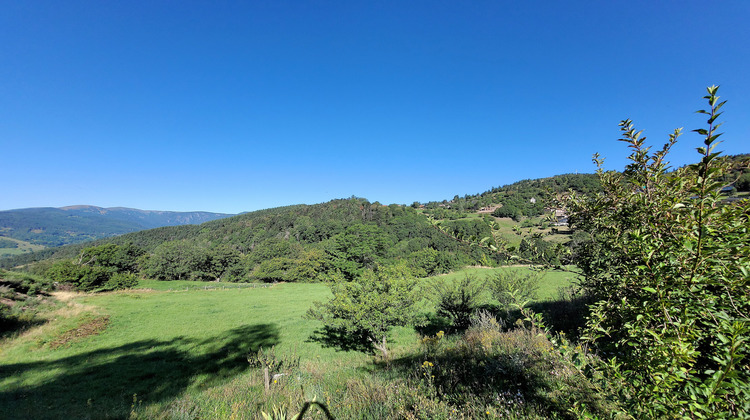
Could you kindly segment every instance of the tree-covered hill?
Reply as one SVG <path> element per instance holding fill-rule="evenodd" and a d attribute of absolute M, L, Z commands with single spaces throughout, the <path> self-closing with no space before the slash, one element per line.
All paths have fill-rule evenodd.
<path fill-rule="evenodd" d="M 83 273 L 70 265 L 60 268 L 60 262 L 76 258 L 76 267 L 86 266 L 86 261 L 107 271 L 123 271 L 161 280 L 291 281 L 317 281 L 339 276 L 349 279 L 356 278 L 364 270 L 384 265 L 406 263 L 416 275 L 429 275 L 448 271 L 461 266 L 487 262 L 493 258 L 500 258 L 483 248 L 456 238 L 471 236 L 478 241 L 482 235 L 489 235 L 489 228 L 483 219 L 449 224 L 442 230 L 435 227 L 428 217 L 412 207 L 374 203 L 360 198 L 334 200 L 323 204 L 290 206 L 247 213 L 198 225 L 174 226 L 141 231 L 90 243 L 63 247 L 54 250 L 9 258 L 2 261 L 5 268 L 47 259 L 36 267 L 47 269 L 52 264 L 58 264 L 58 280 L 65 281 L 79 275 L 88 275 L 85 288 L 91 289 L 106 282 L 107 273 Z"/>
<path fill-rule="evenodd" d="M 542 214 L 555 196 L 572 191 L 583 193 L 599 192 L 601 188 L 596 174 L 564 174 L 546 178 L 522 180 L 502 187 L 496 187 L 482 193 L 473 195 L 456 196 L 451 200 L 444 200 L 440 202 L 430 202 L 423 205 L 431 214 L 441 218 L 451 218 L 451 215 L 457 212 L 473 212 L 505 207 L 501 217 L 537 216 Z"/>

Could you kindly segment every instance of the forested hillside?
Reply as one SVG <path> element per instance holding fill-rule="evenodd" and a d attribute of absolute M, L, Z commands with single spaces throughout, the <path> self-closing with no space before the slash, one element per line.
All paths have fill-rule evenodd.
<path fill-rule="evenodd" d="M 445 200 L 441 202 L 429 202 L 423 205 L 426 210 L 437 217 L 444 218 L 454 218 L 458 213 L 465 212 L 488 211 L 495 212 L 496 217 L 509 217 L 519 220 L 522 216 L 530 217 L 542 215 L 545 211 L 545 207 L 550 205 L 558 195 L 573 191 L 581 193 L 592 193 L 602 191 L 598 178 L 595 174 L 564 174 L 546 178 L 522 180 L 505 186 L 493 188 L 480 194 L 460 196 L 456 195 L 451 201 Z"/>
<path fill-rule="evenodd" d="M 495 245 L 488 222 L 481 218 L 448 222 L 440 229 L 418 210 L 406 206 L 371 203 L 363 198 L 338 199 L 324 204 L 291 206 L 248 213 L 199 225 L 165 227 L 133 233 L 84 245 L 64 247 L 57 250 L 6 259 L 5 267 L 32 262 L 32 257 L 52 259 L 36 264 L 32 271 L 46 272 L 57 281 L 71 283 L 85 290 L 94 290 L 105 286 L 115 272 L 138 275 L 161 280 L 217 280 L 241 282 L 256 281 L 319 281 L 338 276 L 348 279 L 356 279 L 363 270 L 385 265 L 407 263 L 414 275 L 423 276 L 446 272 L 465 265 L 497 263 L 503 256 L 472 243 L 489 236 L 486 246 Z M 456 237 L 471 239 L 462 241 Z"/>

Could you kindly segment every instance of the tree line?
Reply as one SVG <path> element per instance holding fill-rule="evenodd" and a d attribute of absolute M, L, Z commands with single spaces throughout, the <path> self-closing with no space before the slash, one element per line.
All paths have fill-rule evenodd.
<path fill-rule="evenodd" d="M 447 272 L 461 266 L 500 261 L 501 257 L 472 244 L 459 241 L 456 237 L 480 237 L 488 235 L 489 229 L 483 220 L 449 222 L 450 235 L 435 228 L 423 214 L 410 207 L 395 205 L 386 206 L 358 198 L 336 200 L 318 205 L 288 207 L 245 214 L 196 226 L 165 227 L 121 236 L 86 247 L 61 251 L 56 262 L 47 261 L 37 264 L 37 270 L 46 273 L 55 281 L 71 284 L 82 290 L 109 290 L 114 287 L 126 287 L 136 276 L 162 280 L 179 280 L 253 282 L 299 282 L 326 281 L 338 276 L 348 280 L 359 278 L 365 271 L 406 261 L 413 275 L 422 277 Z"/>

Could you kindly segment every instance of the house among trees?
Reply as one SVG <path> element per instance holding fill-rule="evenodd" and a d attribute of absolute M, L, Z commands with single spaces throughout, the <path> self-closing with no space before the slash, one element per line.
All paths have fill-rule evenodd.
<path fill-rule="evenodd" d="M 501 205 L 496 205 L 494 206 L 487 206 L 483 207 L 478 210 L 478 213 L 492 213 L 497 209 L 501 207 Z"/>
<path fill-rule="evenodd" d="M 557 208 L 547 208 L 546 210 L 552 213 L 553 219 L 554 219 L 553 226 L 566 226 L 568 223 L 568 215 L 566 210 Z"/>

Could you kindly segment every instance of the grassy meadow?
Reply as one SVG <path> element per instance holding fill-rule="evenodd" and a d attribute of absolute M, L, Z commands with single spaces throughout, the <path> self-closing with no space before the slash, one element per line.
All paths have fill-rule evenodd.
<path fill-rule="evenodd" d="M 135 290 L 97 294 L 57 293 L 64 304 L 47 315 L 49 322 L 0 342 L 0 407 L 4 418 L 258 418 L 261 410 L 268 412 L 281 407 L 298 410 L 302 401 L 314 399 L 327 402 L 336 418 L 362 417 L 355 407 L 359 398 L 367 398 L 370 407 L 375 394 L 386 392 L 395 372 L 383 368 L 371 355 L 355 351 L 342 351 L 332 346 L 315 333 L 321 324 L 304 318 L 305 311 L 316 301 L 325 301 L 330 295 L 327 285 L 291 283 L 266 285 L 145 281 Z M 273 346 L 278 357 L 300 358 L 295 374 L 279 377 L 273 387 L 283 387 L 286 391 L 265 393 L 261 371 L 248 365 L 248 355 Z M 407 358 L 419 350 L 421 337 L 413 328 L 396 328 L 390 341 L 394 359 Z M 558 288 L 571 284 L 572 274 L 553 272 L 544 277 L 540 285 L 540 300 L 556 297 Z M 480 278 L 487 277 L 494 269 L 469 268 L 458 272 L 426 280 L 457 280 L 468 274 Z M 384 408 L 396 402 L 386 402 L 384 393 Z M 371 410 L 367 416 L 381 416 Z"/>
<path fill-rule="evenodd" d="M 39 245 L 33 244 L 29 242 L 17 239 L 3 236 L 0 236 L 1 242 L 13 242 L 17 245 L 13 247 L 5 247 L 0 244 L 0 257 L 5 256 L 9 256 L 18 255 L 30 252 L 39 251 L 45 248 L 43 245 Z"/>

